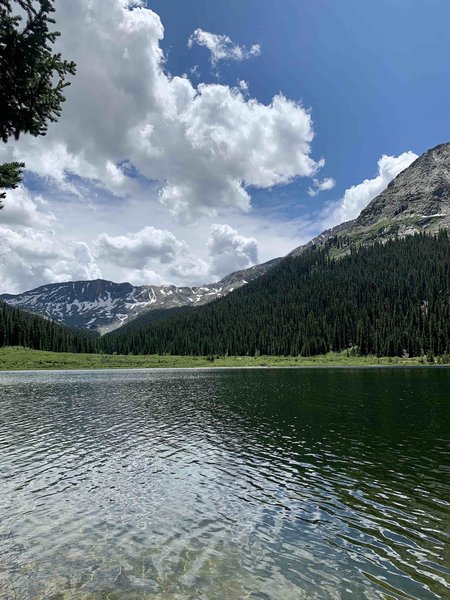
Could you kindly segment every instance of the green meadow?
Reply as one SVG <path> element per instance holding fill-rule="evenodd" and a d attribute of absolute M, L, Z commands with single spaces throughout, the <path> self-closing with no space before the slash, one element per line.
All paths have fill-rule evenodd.
<path fill-rule="evenodd" d="M 34 350 L 20 347 L 6 347 L 0 349 L 0 370 L 81 369 L 151 368 L 185 368 L 226 367 L 308 367 L 312 366 L 323 367 L 382 366 L 409 366 L 429 364 L 426 357 L 403 358 L 395 357 L 355 356 L 348 352 L 332 353 L 311 357 L 249 356 L 215 357 L 159 355 L 117 355 L 95 354 L 60 353 Z M 444 362 L 440 359 L 434 360 L 438 363 Z"/>

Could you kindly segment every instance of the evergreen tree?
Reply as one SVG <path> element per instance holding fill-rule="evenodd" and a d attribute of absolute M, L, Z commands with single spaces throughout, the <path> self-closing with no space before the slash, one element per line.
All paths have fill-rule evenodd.
<path fill-rule="evenodd" d="M 60 33 L 50 29 L 55 22 L 51 15 L 54 11 L 53 2 L 49 0 L 0 0 L 0 137 L 5 144 L 12 137 L 17 140 L 22 133 L 29 133 L 34 136 L 45 135 L 49 122 L 57 121 L 61 113 L 61 105 L 64 100 L 63 90 L 69 83 L 66 79 L 67 75 L 74 75 L 76 68 L 75 63 L 62 59 L 61 54 L 52 52 L 52 46 Z M 16 187 L 20 180 L 23 163 L 7 163 L 0 166 L 0 188 L 9 189 Z M 0 200 L 5 197 L 5 192 L 1 192 Z"/>

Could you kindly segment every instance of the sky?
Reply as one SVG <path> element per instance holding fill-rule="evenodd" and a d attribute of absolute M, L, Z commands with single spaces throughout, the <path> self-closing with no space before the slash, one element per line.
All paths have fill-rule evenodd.
<path fill-rule="evenodd" d="M 0 161 L 19 160 L 27 163 L 23 184 L 8 195 L 0 215 L 0 293 L 18 293 L 47 283 L 100 278 L 139 285 L 197 285 L 218 280 L 227 273 L 284 255 L 331 226 L 353 218 L 423 151 L 450 140 L 450 2 L 446 0 L 150 0 L 55 0 L 56 29 L 61 32 L 54 49 L 78 64 L 58 123 L 50 124 L 46 137 L 23 136 L 0 146 Z"/>

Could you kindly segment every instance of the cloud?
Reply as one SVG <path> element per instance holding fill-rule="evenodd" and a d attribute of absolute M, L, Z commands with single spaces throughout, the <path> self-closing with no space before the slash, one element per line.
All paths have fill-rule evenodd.
<path fill-rule="evenodd" d="M 157 261 L 163 264 L 173 262 L 176 257 L 186 248 L 185 244 L 179 241 L 171 232 L 154 228 L 149 226 L 133 234 L 129 234 L 117 236 L 110 236 L 105 233 L 100 235 L 96 244 L 97 250 L 96 256 L 103 261 L 108 262 L 124 267 L 135 269 L 146 269 L 152 261 Z"/>
<path fill-rule="evenodd" d="M 362 183 L 352 186 L 345 191 L 344 195 L 338 202 L 330 204 L 326 209 L 325 226 L 330 227 L 349 220 L 355 219 L 368 204 L 372 200 L 384 190 L 387 186 L 397 175 L 408 167 L 418 157 L 413 151 L 409 151 L 397 156 L 393 156 L 383 155 L 378 162 L 378 173 L 373 179 L 365 179 Z"/>
<path fill-rule="evenodd" d="M 334 179 L 330 177 L 320 180 L 314 177 L 313 181 L 313 185 L 308 188 L 308 193 L 311 197 L 315 197 L 322 191 L 327 191 L 332 189 L 335 187 L 336 183 Z"/>
<path fill-rule="evenodd" d="M 0 215 L 0 273 L 1 293 L 17 293 L 46 283 L 79 279 L 90 279 L 100 277 L 101 272 L 86 243 L 78 241 L 71 241 L 49 204 L 40 194 L 34 194 L 22 185 L 8 192 L 7 201 Z"/>
<path fill-rule="evenodd" d="M 98 263 L 111 265 L 121 273 L 121 279 L 125 279 L 134 285 L 159 285 L 176 282 L 180 285 L 192 285 L 196 282 L 206 283 L 210 276 L 210 264 L 193 255 L 185 242 L 177 239 L 175 235 L 167 230 L 163 230 L 152 227 L 146 227 L 138 232 L 117 236 L 110 236 L 105 233 L 101 234 L 96 241 L 94 254 Z M 162 265 L 164 274 L 160 273 Z"/>
<path fill-rule="evenodd" d="M 210 235 L 207 246 L 211 260 L 211 272 L 220 277 L 222 277 L 234 271 L 246 268 L 255 264 L 258 262 L 258 247 L 256 239 L 245 237 L 239 234 L 238 231 L 226 224 L 215 224 L 211 226 Z"/>
<path fill-rule="evenodd" d="M 231 60 L 240 61 L 261 55 L 261 45 L 255 44 L 248 48 L 234 43 L 229 36 L 210 33 L 199 28 L 198 27 L 188 39 L 188 47 L 190 48 L 195 44 L 207 48 L 210 53 L 210 62 L 215 67 L 220 60 Z"/>
<path fill-rule="evenodd" d="M 95 244 L 94 258 L 101 263 L 109 263 L 122 269 L 123 278 L 135 284 L 155 284 L 160 285 L 174 280 L 191 286 L 195 282 L 206 283 L 215 278 L 221 277 L 233 271 L 245 268 L 258 262 L 258 247 L 255 239 L 241 235 L 229 225 L 214 224 L 211 228 L 207 244 L 209 260 L 205 261 L 191 253 L 185 242 L 179 240 L 169 231 L 147 227 L 137 232 L 115 237 L 102 233 Z M 158 263 L 166 266 L 166 275 L 157 274 L 154 267 Z"/>
<path fill-rule="evenodd" d="M 171 215 L 183 222 L 193 221 L 201 215 L 214 215 L 226 209 L 249 211 L 251 203 L 249 187 L 267 188 L 288 183 L 298 177 L 313 177 L 324 163 L 311 158 L 311 143 L 314 137 L 313 124 L 309 110 L 278 93 L 268 105 L 246 97 L 246 90 L 223 85 L 200 83 L 197 87 L 186 77 L 174 77 L 164 71 L 165 60 L 160 45 L 165 32 L 159 16 L 139 2 L 116 0 L 105 2 L 56 0 L 56 28 L 62 32 L 57 41 L 57 50 L 77 63 L 77 74 L 65 92 L 67 98 L 59 122 L 51 125 L 46 136 L 38 139 L 25 135 L 17 142 L 11 141 L 0 148 L 0 160 L 24 160 L 29 170 L 48 179 L 50 184 L 68 192 L 79 193 L 74 175 L 93 182 L 119 197 L 129 197 L 139 191 L 141 176 L 159 184 L 161 203 Z M 260 51 L 256 45 L 247 50 L 226 42 L 224 52 L 234 52 L 236 56 L 255 55 Z M 127 162 L 133 165 L 139 177 L 132 176 L 122 165 Z"/>
<path fill-rule="evenodd" d="M 167 174 L 169 180 L 161 192 L 161 202 L 178 218 L 192 220 L 202 214 L 215 215 L 220 208 L 233 207 L 245 211 L 249 211 L 251 200 L 247 189 L 250 185 L 262 188 L 288 183 L 299 176 L 312 176 L 323 165 L 323 161 L 315 162 L 309 155 L 313 132 L 310 114 L 299 105 L 278 94 L 268 106 L 253 100 L 247 101 L 241 93 L 224 85 L 199 85 L 195 96 L 184 114 L 184 128 L 182 136 L 172 150 L 179 160 Z"/>
<path fill-rule="evenodd" d="M 189 71 L 192 76 L 197 78 L 198 80 L 201 76 L 201 74 L 198 65 L 194 65 Z"/>
<path fill-rule="evenodd" d="M 201 284 L 210 282 L 212 276 L 210 263 L 203 260 L 199 257 L 188 253 L 181 257 L 173 264 L 168 268 L 168 279 L 171 281 L 176 281 L 183 285 L 192 286 L 196 284 Z"/>
<path fill-rule="evenodd" d="M 145 268 L 143 269 L 137 269 L 130 271 L 128 271 L 124 278 L 128 282 L 134 285 L 138 286 L 149 285 L 153 285 L 158 286 L 163 285 L 168 282 L 160 274 L 151 269 Z"/>
<path fill-rule="evenodd" d="M 77 280 L 81 280 L 101 278 L 102 274 L 94 258 L 88 245 L 83 242 L 73 242 L 73 259 L 70 256 L 66 268 L 68 275 L 64 275 L 64 280 L 70 279 Z"/>
<path fill-rule="evenodd" d="M 249 89 L 249 85 L 247 81 L 243 80 L 239 80 L 238 83 L 239 88 L 244 94 L 248 93 Z"/>
<path fill-rule="evenodd" d="M 0 225 L 0 251 L 2 258 L 0 273 L 2 292 L 17 293 L 50 282 L 58 282 L 78 279 L 83 280 L 101 277 L 101 272 L 91 254 L 87 245 L 80 242 L 60 242 L 51 230 L 39 230 L 27 227 L 11 229 L 5 225 Z"/>
<path fill-rule="evenodd" d="M 7 204 L 0 214 L 0 221 L 2 225 L 7 225 L 35 227 L 45 227 L 53 225 L 56 220 L 54 214 L 45 210 L 47 203 L 41 195 L 33 196 L 22 184 L 15 189 L 8 191 L 7 200 Z"/>

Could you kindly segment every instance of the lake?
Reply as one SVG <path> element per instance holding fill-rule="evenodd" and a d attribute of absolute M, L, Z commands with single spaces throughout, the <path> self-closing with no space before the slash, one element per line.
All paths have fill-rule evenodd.
<path fill-rule="evenodd" d="M 175 370 L 68 372 L 14 372 L 0 373 L 0 598 L 17 600 L 107 599 L 234 600 L 247 598 L 285 600 L 414 598 L 422 600 L 450 597 L 450 368 L 412 368 L 408 369 L 307 369 Z"/>

